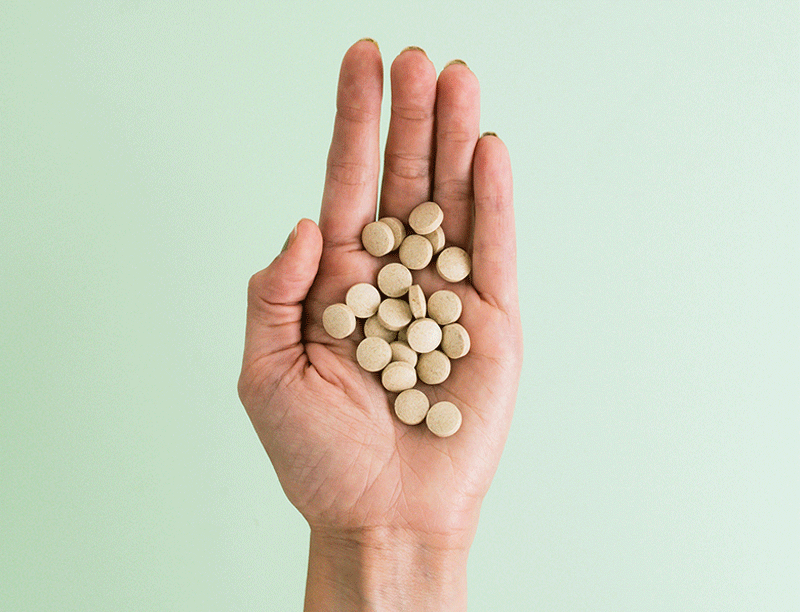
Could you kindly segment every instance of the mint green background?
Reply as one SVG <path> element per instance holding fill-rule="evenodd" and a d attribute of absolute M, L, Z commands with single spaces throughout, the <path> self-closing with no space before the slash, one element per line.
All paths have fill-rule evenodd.
<path fill-rule="evenodd" d="M 302 607 L 308 529 L 283 493 L 236 396 L 247 278 L 273 258 L 299 216 L 317 217 L 340 58 L 353 41 L 368 35 L 380 41 L 387 66 L 406 44 L 422 45 L 439 69 L 454 56 L 467 61 L 482 83 L 482 129 L 499 132 L 510 148 L 515 171 L 521 292 L 527 346 L 517 413 L 470 558 L 470 610 L 800 610 L 800 13 L 797 2 L 342 2 L 113 1 L 31 2 L 0 2 L 0 562 L 0 610 L 290 610 Z"/>

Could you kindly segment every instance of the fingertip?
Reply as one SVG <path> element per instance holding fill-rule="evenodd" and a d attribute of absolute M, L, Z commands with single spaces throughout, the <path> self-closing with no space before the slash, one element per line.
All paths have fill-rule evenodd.
<path fill-rule="evenodd" d="M 406 47 L 393 61 L 391 67 L 391 75 L 393 79 L 410 83 L 417 83 L 424 84 L 426 89 L 435 86 L 436 80 L 436 70 L 434 65 L 423 49 L 416 47 Z"/>
<path fill-rule="evenodd" d="M 291 234 L 286 248 L 268 267 L 253 275 L 249 284 L 249 293 L 256 303 L 266 303 L 277 304 L 298 303 L 304 299 L 317 273 L 322 249 L 322 237 L 316 222 L 303 217 L 297 224 Z"/>
<path fill-rule="evenodd" d="M 401 50 L 400 54 L 398 56 L 411 51 L 420 52 L 426 56 L 427 58 L 427 55 L 425 51 L 421 47 L 413 45 L 409 46 L 408 46 Z"/>
<path fill-rule="evenodd" d="M 311 219 L 304 217 L 298 221 L 297 225 L 297 229 L 298 233 L 303 232 L 315 232 L 319 235 L 319 229 L 316 223 Z"/>
<path fill-rule="evenodd" d="M 488 183 L 504 180 L 511 180 L 511 164 L 509 151 L 503 140 L 495 132 L 483 132 L 477 144 L 473 164 L 473 171 L 476 179 Z"/>
<path fill-rule="evenodd" d="M 367 63 L 376 62 L 382 65 L 382 55 L 378 44 L 375 40 L 368 38 L 364 38 L 352 44 L 346 52 L 343 60 L 345 63 L 354 60 Z"/>
<path fill-rule="evenodd" d="M 380 102 L 382 95 L 383 71 L 383 65 L 381 53 L 376 44 L 370 39 L 363 39 L 353 44 L 344 55 L 341 66 L 338 90 L 338 101 L 347 105 L 351 105 L 369 115 L 379 112 Z"/>
<path fill-rule="evenodd" d="M 496 132 L 490 131 L 485 131 L 480 135 L 480 139 L 484 144 L 486 146 L 502 146 L 502 148 L 506 148 L 505 144 L 503 140 Z"/>
<path fill-rule="evenodd" d="M 454 59 L 450 61 L 444 66 L 443 71 L 448 68 L 452 66 L 462 66 L 468 69 L 469 69 L 468 65 L 467 64 L 464 60 L 458 59 Z"/>
<path fill-rule="evenodd" d="M 458 106 L 464 104 L 472 104 L 474 100 L 478 98 L 480 94 L 480 85 L 477 77 L 466 64 L 458 63 L 450 63 L 442 69 L 438 77 L 438 94 L 443 95 L 450 99 L 449 103 Z"/>
<path fill-rule="evenodd" d="M 359 40 L 351 46 L 354 46 L 364 42 L 371 43 L 376 49 L 380 50 L 378 42 L 374 39 L 367 37 L 365 37 L 360 39 Z"/>
<path fill-rule="evenodd" d="M 312 220 L 308 218 L 301 218 L 298 222 L 294 230 L 295 237 L 291 240 L 287 250 L 304 252 L 309 256 L 315 255 L 318 260 L 322 249 L 323 239 L 318 225 Z"/>

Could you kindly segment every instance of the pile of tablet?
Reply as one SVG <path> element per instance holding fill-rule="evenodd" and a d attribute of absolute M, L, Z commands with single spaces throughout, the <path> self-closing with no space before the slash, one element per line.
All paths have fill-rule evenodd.
<path fill-rule="evenodd" d="M 440 401 L 431 406 L 426 395 L 414 387 L 418 380 L 428 385 L 440 384 L 449 377 L 452 361 L 468 354 L 471 340 L 465 328 L 457 322 L 461 314 L 462 304 L 457 294 L 447 289 L 437 291 L 426 297 L 420 285 L 413 282 L 412 270 L 424 269 L 436 258 L 436 269 L 440 277 L 451 283 L 461 282 L 470 274 L 471 264 L 467 251 L 455 246 L 445 247 L 445 236 L 441 227 L 443 212 L 435 202 L 424 202 L 411 211 L 408 222 L 413 233 L 407 233 L 405 225 L 395 217 L 384 217 L 363 227 L 362 238 L 363 247 L 375 257 L 382 257 L 398 249 L 400 263 L 388 263 L 377 274 L 377 287 L 368 283 L 358 283 L 348 290 L 344 302 L 328 306 L 323 313 L 323 327 L 332 338 L 346 338 L 355 331 L 357 319 L 364 319 L 364 338 L 357 347 L 356 358 L 362 369 L 380 374 L 382 383 L 387 391 L 398 393 L 394 403 L 395 413 L 404 424 L 415 425 L 425 420 L 430 431 L 443 438 L 459 430 L 462 418 L 459 410 L 452 402 Z"/>

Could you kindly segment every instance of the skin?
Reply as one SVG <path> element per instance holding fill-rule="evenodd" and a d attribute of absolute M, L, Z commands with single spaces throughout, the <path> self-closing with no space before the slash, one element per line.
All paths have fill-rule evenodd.
<path fill-rule="evenodd" d="M 384 156 L 384 179 L 379 191 L 379 119 L 384 71 L 378 45 L 366 39 L 355 44 L 344 55 L 339 78 L 336 115 L 318 224 L 303 218 L 289 237 L 286 249 L 266 268 L 250 278 L 245 349 L 238 392 L 288 497 L 312 528 L 306 610 L 466 610 L 466 558 L 477 524 L 481 502 L 495 473 L 510 426 L 522 361 L 522 339 L 517 292 L 511 165 L 505 144 L 495 135 L 479 136 L 479 87 L 477 78 L 464 63 L 451 63 L 438 74 L 423 51 L 412 47 L 400 53 L 391 66 L 392 111 Z M 413 275 L 427 295 L 442 287 L 456 291 L 463 301 L 462 325 L 471 333 L 471 353 L 454 362 L 450 378 L 436 387 L 419 386 L 433 402 L 447 400 L 456 404 L 464 415 L 461 429 L 451 438 L 436 438 L 424 425 L 407 427 L 393 415 L 394 396 L 382 388 L 378 375 L 362 371 L 354 360 L 359 333 L 339 341 L 327 336 L 320 322 L 326 306 L 343 300 L 348 287 L 358 282 L 373 282 L 380 267 L 397 258 L 395 254 L 376 260 L 361 247 L 360 230 L 377 216 L 394 216 L 406 221 L 411 208 L 431 198 L 442 207 L 447 241 L 470 252 L 474 268 L 468 281 L 450 285 L 437 276 L 434 265 Z"/>

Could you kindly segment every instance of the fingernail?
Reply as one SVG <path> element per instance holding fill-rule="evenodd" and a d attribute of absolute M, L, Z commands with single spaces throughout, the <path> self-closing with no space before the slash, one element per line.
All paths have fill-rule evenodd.
<path fill-rule="evenodd" d="M 379 46 L 376 40 L 373 39 L 368 37 L 365 37 L 356 42 L 368 41 L 372 43 L 380 50 Z"/>
<path fill-rule="evenodd" d="M 401 53 L 412 50 L 419 51 L 423 53 L 427 58 L 427 56 L 426 52 L 420 47 L 411 45 L 413 46 L 408 46 L 401 51 Z"/>
<path fill-rule="evenodd" d="M 481 133 L 481 138 L 488 136 L 491 136 L 498 137 L 498 136 L 495 132 L 487 131 L 482 134 Z"/>
<path fill-rule="evenodd" d="M 468 67 L 468 66 L 465 61 L 464 61 L 460 59 L 455 59 L 448 62 L 445 66 L 445 68 L 455 64 L 462 65 Z"/>
<path fill-rule="evenodd" d="M 296 224 L 292 231 L 287 238 L 281 250 L 281 254 L 285 251 L 291 246 L 295 239 L 297 235 L 297 226 Z"/>

